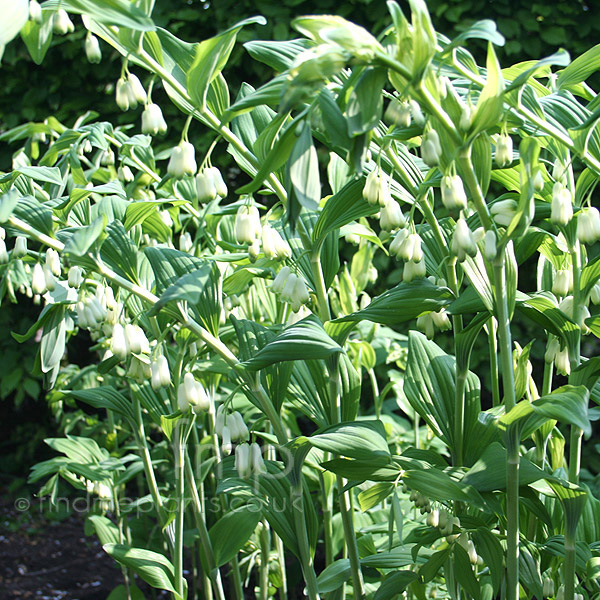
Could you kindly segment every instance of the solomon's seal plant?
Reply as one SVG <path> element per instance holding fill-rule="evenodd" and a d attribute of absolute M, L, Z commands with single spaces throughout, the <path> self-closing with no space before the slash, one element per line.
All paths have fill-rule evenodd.
<path fill-rule="evenodd" d="M 598 413 L 599 258 L 600 218 L 594 202 L 600 167 L 597 94 L 586 82 L 598 64 L 600 45 L 572 61 L 563 50 L 540 60 L 501 68 L 493 46 L 505 43 L 492 21 L 478 22 L 452 41 L 434 31 L 424 1 L 410 0 L 410 16 L 391 0 L 389 25 L 378 37 L 341 17 L 322 15 L 296 19 L 297 40 L 246 42 L 245 51 L 274 70 L 274 78 L 257 88 L 250 81 L 231 91 L 224 74 L 238 31 L 262 17 L 242 22 L 208 40 L 188 43 L 152 23 L 152 1 L 51 0 L 3 3 L 0 48 L 19 33 L 39 61 L 53 31 L 66 34 L 82 14 L 89 60 L 97 62 L 108 45 L 124 57 L 115 89 L 117 105 L 124 110 L 143 104 L 141 130 L 95 121 L 90 112 L 64 124 L 52 117 L 5 132 L 1 139 L 23 145 L 0 180 L 0 290 L 5 303 L 29 295 L 43 308 L 34 328 L 14 334 L 23 341 L 41 330 L 39 361 L 54 408 L 80 415 L 82 403 L 96 416 L 97 427 L 71 428 L 66 438 L 47 441 L 61 455 L 33 467 L 31 481 L 44 480 L 41 494 L 57 497 L 60 479 L 103 499 L 87 518 L 108 553 L 121 565 L 124 581 L 118 597 L 138 598 L 137 576 L 176 598 L 293 598 L 503 598 L 595 598 L 599 595 L 600 513 L 597 480 L 582 467 L 582 449 Z M 187 118 L 178 145 L 166 149 L 158 136 L 168 127 L 150 93 L 159 85 Z M 82 368 L 64 358 L 67 343 L 85 332 L 98 362 Z M 488 41 L 486 66 L 479 66 L 467 48 L 472 37 Z M 221 171 L 210 160 L 215 146 L 227 148 L 233 168 Z M 193 567 L 184 577 L 184 556 Z"/>

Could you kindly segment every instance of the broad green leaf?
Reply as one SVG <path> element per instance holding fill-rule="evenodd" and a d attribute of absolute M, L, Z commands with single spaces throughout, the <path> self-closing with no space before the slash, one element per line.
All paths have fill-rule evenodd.
<path fill-rule="evenodd" d="M 183 414 L 178 410 L 168 415 L 161 415 L 160 418 L 161 423 L 161 427 L 167 439 L 171 440 L 173 431 L 178 425 L 179 420 L 183 417 Z"/>
<path fill-rule="evenodd" d="M 67 256 L 82 257 L 86 255 L 91 247 L 98 239 L 104 230 L 107 222 L 106 216 L 101 216 L 96 219 L 88 226 L 79 229 L 70 237 L 65 245 L 64 252 Z"/>
<path fill-rule="evenodd" d="M 555 53 L 547 57 L 533 63 L 533 65 L 522 72 L 506 87 L 506 92 L 516 89 L 522 86 L 538 71 L 554 65 L 559 66 L 567 66 L 571 60 L 569 54 L 565 49 L 560 49 Z"/>
<path fill-rule="evenodd" d="M 391 600 L 401 593 L 413 582 L 418 579 L 417 574 L 412 571 L 406 570 L 405 570 L 392 573 L 385 576 L 381 584 L 374 595 L 374 600 Z"/>
<path fill-rule="evenodd" d="M 258 506 L 254 504 L 246 507 L 242 507 L 227 513 L 216 522 L 210 529 L 209 534 L 213 546 L 214 558 L 217 567 L 224 565 L 232 559 L 246 543 L 256 528 L 261 518 L 261 511 L 257 510 Z"/>
<path fill-rule="evenodd" d="M 312 236 L 315 245 L 322 243 L 326 236 L 331 232 L 347 224 L 366 216 L 370 216 L 379 210 L 379 207 L 370 205 L 362 196 L 362 192 L 364 185 L 364 179 L 351 181 L 346 184 L 340 191 L 329 197 L 320 213 L 316 223 L 313 229 Z"/>
<path fill-rule="evenodd" d="M 114 25 L 139 31 L 153 31 L 155 27 L 153 22 L 145 13 L 132 3 L 126 0 L 60 0 L 60 6 L 70 12 L 86 15 L 98 22 L 108 25 Z M 45 7 L 57 6 L 59 3 L 55 1 L 45 3 Z"/>
<path fill-rule="evenodd" d="M 471 128 L 469 132 L 472 136 L 493 126 L 497 125 L 503 110 L 503 103 L 504 81 L 500 67 L 492 43 L 488 43 L 487 70 L 487 78 L 486 83 L 479 97 L 473 118 Z"/>
<path fill-rule="evenodd" d="M 147 583 L 154 588 L 166 590 L 172 592 L 177 600 L 183 600 L 183 598 L 177 594 L 174 578 L 174 569 L 172 563 L 163 555 L 156 552 L 139 548 L 135 548 L 122 544 L 109 543 L 104 545 L 103 549 L 115 560 L 126 567 L 131 569 L 136 573 Z"/>
<path fill-rule="evenodd" d="M 339 559 L 329 565 L 321 572 L 317 578 L 317 583 L 319 594 L 328 594 L 336 590 L 351 578 L 351 568 L 349 559 Z"/>
<path fill-rule="evenodd" d="M 391 459 L 385 435 L 385 430 L 381 421 L 375 420 L 361 420 L 353 422 L 341 423 L 318 431 L 305 440 L 311 445 L 325 451 L 360 460 L 370 460 L 387 462 Z"/>
<path fill-rule="evenodd" d="M 311 315 L 282 331 L 277 337 L 267 344 L 252 358 L 242 363 L 247 369 L 254 371 L 279 362 L 296 360 L 325 359 L 337 353 L 342 353 L 343 349 L 326 334 L 322 324 L 316 316 Z"/>
<path fill-rule="evenodd" d="M 463 485 L 456 482 L 448 475 L 435 467 L 421 470 L 408 470 L 404 472 L 403 479 L 409 488 L 420 492 L 432 500 L 445 501 L 451 500 L 475 503 L 481 500 L 479 497 L 473 497 L 473 489 L 470 494 L 465 490 Z"/>
<path fill-rule="evenodd" d="M 136 419 L 132 403 L 120 392 L 111 386 L 102 386 L 95 388 L 91 388 L 83 390 L 73 390 L 65 392 L 66 394 L 74 397 L 79 400 L 97 408 L 101 408 L 110 410 L 125 417 L 131 423 L 135 423 Z"/>
<path fill-rule="evenodd" d="M 321 189 L 318 160 L 316 150 L 313 143 L 309 126 L 305 122 L 292 150 L 287 165 L 290 188 L 288 192 L 288 202 L 291 195 L 302 206 L 310 210 L 317 210 L 321 197 Z"/>
<path fill-rule="evenodd" d="M 585 81 L 589 76 L 600 68 L 600 44 L 598 44 L 572 61 L 573 62 L 560 72 L 556 83 L 558 88 L 567 88 L 575 84 Z"/>
<path fill-rule="evenodd" d="M 413 64 L 412 73 L 414 81 L 418 81 L 423 78 L 427 68 L 436 52 L 436 36 L 425 0 L 409 0 L 411 11 L 413 58 Z"/>
<path fill-rule="evenodd" d="M 143 250 L 151 265 L 155 278 L 156 292 L 159 296 L 163 294 L 167 288 L 173 285 L 185 275 L 192 273 L 202 268 L 205 262 L 201 259 L 184 252 L 170 248 L 156 247 L 147 247 Z"/>
<path fill-rule="evenodd" d="M 0 223 L 5 223 L 9 218 L 13 212 L 19 201 L 19 194 L 16 189 L 12 189 L 5 193 L 0 196 Z"/>
<path fill-rule="evenodd" d="M 446 54 L 454 48 L 460 45 L 463 45 L 466 40 L 471 39 L 480 39 L 488 41 L 496 45 L 501 46 L 505 45 L 505 38 L 497 29 L 496 22 L 487 19 L 476 22 L 458 35 L 444 49 L 443 54 Z"/>
<path fill-rule="evenodd" d="M 466 592 L 475 600 L 479 600 L 481 597 L 480 587 L 477 579 L 474 573 L 467 553 L 460 544 L 454 544 L 453 550 L 454 574 L 457 580 Z"/>
<path fill-rule="evenodd" d="M 310 42 L 305 39 L 295 39 L 286 41 L 258 40 L 253 40 L 245 43 L 244 47 L 252 57 L 254 59 L 267 65 L 277 72 L 282 72 L 288 70 L 292 65 L 296 57 L 302 52 L 311 46 Z"/>
<path fill-rule="evenodd" d="M 365 512 L 369 510 L 381 502 L 391 494 L 394 489 L 394 485 L 386 482 L 381 482 L 373 485 L 358 494 L 358 499 L 361 510 Z"/>
<path fill-rule="evenodd" d="M 187 87 L 191 98 L 197 108 L 202 109 L 206 108 L 206 100 L 209 87 L 211 83 L 220 73 L 226 64 L 234 45 L 238 32 L 246 25 L 257 23 L 266 24 L 264 17 L 253 17 L 242 21 L 220 34 L 202 42 L 196 46 L 194 60 L 187 74 Z"/>
<path fill-rule="evenodd" d="M 213 272 L 211 263 L 205 263 L 195 270 L 182 276 L 162 293 L 158 301 L 152 308 L 150 314 L 154 315 L 164 306 L 170 302 L 178 302 L 183 301 L 187 302 L 191 305 L 195 305 L 199 303 L 205 292 L 207 287 L 213 283 L 212 278 Z"/>
<path fill-rule="evenodd" d="M 354 137 L 368 132 L 378 125 L 382 115 L 383 107 L 383 96 L 381 91 L 386 81 L 386 70 L 379 68 L 367 68 L 353 88 L 345 111 L 349 136 Z"/>
<path fill-rule="evenodd" d="M 13 214 L 39 232 L 53 237 L 53 229 L 52 212 L 48 206 L 40 203 L 32 196 L 26 196 L 19 199 L 13 210 Z"/>
<path fill-rule="evenodd" d="M 119 540 L 119 531 L 117 526 L 111 520 L 104 516 L 98 515 L 90 515 L 87 519 L 93 526 L 101 545 L 109 544 L 110 543 L 117 544 Z"/>
<path fill-rule="evenodd" d="M 34 63 L 38 65 L 42 63 L 51 43 L 53 34 L 53 13 L 49 11 L 45 11 L 41 14 L 43 19 L 42 24 L 32 20 L 27 21 L 21 31 L 21 36 L 27 48 Z"/>
<path fill-rule="evenodd" d="M 403 282 L 372 300 L 366 308 L 352 314 L 338 318 L 335 322 L 367 320 L 388 325 L 394 325 L 411 320 L 425 314 L 438 311 L 449 304 L 452 298 L 452 292 L 447 288 L 437 286 L 425 278 L 407 283 Z"/>
<path fill-rule="evenodd" d="M 401 472 L 400 468 L 396 465 L 392 463 L 388 464 L 383 464 L 383 459 L 375 462 L 372 458 L 369 460 L 354 460 L 343 458 L 338 458 L 321 463 L 322 467 L 347 479 L 353 481 L 386 481 L 391 482 L 397 480 Z"/>
<path fill-rule="evenodd" d="M 17 36 L 22 27 L 26 24 L 29 16 L 29 12 L 28 7 L 30 3 L 26 0 L 13 0 L 12 5 L 7 4 L 3 4 L 4 13 L 0 27 L 0 58 L 1 60 L 5 45 Z"/>

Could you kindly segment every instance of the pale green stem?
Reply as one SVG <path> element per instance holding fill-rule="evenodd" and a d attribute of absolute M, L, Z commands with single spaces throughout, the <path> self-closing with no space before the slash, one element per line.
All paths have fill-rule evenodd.
<path fill-rule="evenodd" d="M 198 531 L 200 546 L 208 571 L 208 576 L 212 584 L 215 595 L 219 600 L 225 600 L 225 596 L 222 584 L 221 575 L 219 570 L 215 565 L 213 548 L 206 525 L 204 512 L 199 493 L 196 484 L 193 471 L 189 460 L 187 460 L 185 465 L 194 511 L 196 527 Z"/>
<path fill-rule="evenodd" d="M 492 403 L 494 407 L 499 406 L 501 402 L 499 383 L 498 363 L 497 356 L 498 349 L 497 344 L 497 327 L 495 318 L 492 316 L 488 321 L 488 340 L 490 360 L 490 369 L 492 393 Z"/>
<path fill-rule="evenodd" d="M 519 471 L 520 463 L 518 430 L 509 433 L 507 444 L 507 487 L 506 506 L 507 528 L 507 549 L 506 556 L 507 578 L 506 596 L 508 600 L 519 600 Z M 514 383 L 514 374 L 512 358 L 512 342 L 506 292 L 504 251 L 495 260 L 493 265 L 494 275 L 496 311 L 497 317 L 501 359 L 503 391 L 506 412 L 510 411 L 516 404 Z"/>
<path fill-rule="evenodd" d="M 260 533 L 260 587 L 259 594 L 260 600 L 268 600 L 269 578 L 270 539 L 269 531 L 267 522 L 264 520 L 262 529 Z"/>
<path fill-rule="evenodd" d="M 579 325 L 582 317 L 581 276 L 580 248 L 577 242 L 575 248 L 572 248 L 570 252 L 572 260 L 573 276 L 573 321 Z M 569 451 L 569 481 L 573 483 L 578 483 L 581 463 L 582 437 L 583 433 L 582 430 L 574 425 L 571 425 Z M 570 357 L 571 370 L 575 370 L 580 364 L 581 329 L 578 328 L 576 334 L 576 342 L 575 355 Z"/>
<path fill-rule="evenodd" d="M 323 273 L 320 261 L 321 250 L 320 249 L 313 251 L 311 258 L 311 264 L 316 290 L 318 309 L 320 318 L 323 322 L 331 320 L 331 316 L 327 294 Z"/>
<path fill-rule="evenodd" d="M 174 448 L 176 463 L 177 499 L 175 525 L 173 561 L 175 574 L 174 579 L 176 591 L 183 599 L 185 587 L 183 572 L 183 539 L 184 527 L 185 505 L 185 437 L 181 427 L 176 429 Z"/>
<path fill-rule="evenodd" d="M 346 545 L 350 562 L 351 572 L 354 591 L 354 599 L 363 600 L 366 596 L 357 543 L 353 520 L 353 512 L 350 506 L 348 492 L 344 492 L 345 481 L 340 475 L 336 475 L 336 480 L 339 498 L 339 504 Z M 330 390 L 330 402 L 337 407 L 338 416 L 338 422 L 342 419 L 339 413 L 340 383 L 339 373 L 337 363 L 330 374 L 329 382 Z"/>
<path fill-rule="evenodd" d="M 575 532 L 565 531 L 564 542 L 565 546 L 564 577 L 564 600 L 573 600 L 575 592 L 576 560 L 576 541 L 574 533 Z"/>
<path fill-rule="evenodd" d="M 465 409 L 465 393 L 466 381 L 468 370 L 465 369 L 457 372 L 456 379 L 455 407 L 454 414 L 454 442 L 452 450 L 453 462 L 453 466 L 463 466 L 463 454 L 464 423 Z"/>
<path fill-rule="evenodd" d="M 285 563 L 285 550 L 284 545 L 282 540 L 279 536 L 275 536 L 275 541 L 280 569 L 280 574 L 282 583 L 279 589 L 279 600 L 288 600 L 288 594 L 287 573 Z"/>
<path fill-rule="evenodd" d="M 491 217 L 472 163 L 471 153 L 472 147 L 469 145 L 461 149 L 458 155 L 458 161 L 461 166 L 463 171 L 464 181 L 470 193 L 471 198 L 475 206 L 481 222 L 486 231 L 491 229 L 495 230 L 495 226 Z"/>
<path fill-rule="evenodd" d="M 301 562 L 301 566 L 306 585 L 306 589 L 309 600 L 320 600 L 319 596 L 316 576 L 310 550 L 306 524 L 306 517 L 304 507 L 304 501 L 302 487 L 302 479 L 300 476 L 292 488 L 292 502 L 297 539 Z"/>

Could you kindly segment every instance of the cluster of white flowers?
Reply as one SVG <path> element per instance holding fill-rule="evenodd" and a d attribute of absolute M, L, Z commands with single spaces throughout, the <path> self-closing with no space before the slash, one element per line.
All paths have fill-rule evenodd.
<path fill-rule="evenodd" d="M 63 9 L 58 9 L 53 17 L 53 32 L 59 35 L 64 35 L 70 33 L 74 31 L 74 25 L 69 16 L 67 12 Z M 34 12 L 37 13 L 37 9 L 34 9 Z"/>
<path fill-rule="evenodd" d="M 559 341 L 554 338 L 549 343 L 546 350 L 544 358 L 545 358 L 545 362 L 551 364 L 553 361 L 559 374 L 565 375 L 569 375 L 571 371 L 570 360 L 567 346 L 561 349 Z"/>
<path fill-rule="evenodd" d="M 224 198 L 228 195 L 228 190 L 222 175 L 218 168 L 210 166 L 198 171 L 196 178 L 196 189 L 199 202 L 203 204 L 214 200 L 218 198 Z"/>
<path fill-rule="evenodd" d="M 447 312 L 443 307 L 440 311 L 428 313 L 417 318 L 417 327 L 426 334 L 428 339 L 433 339 L 436 330 L 443 331 L 451 330 L 452 326 Z"/>
<path fill-rule="evenodd" d="M 164 354 L 161 354 L 150 362 L 151 376 L 151 386 L 156 391 L 161 388 L 170 386 L 171 382 L 171 378 L 168 360 Z"/>
<path fill-rule="evenodd" d="M 293 312 L 297 313 L 301 307 L 309 302 L 310 297 L 306 283 L 302 276 L 294 274 L 289 267 L 284 266 L 279 272 L 271 285 L 271 289 L 275 294 L 279 294 L 282 301 L 289 304 Z"/>
<path fill-rule="evenodd" d="M 223 405 L 220 405 L 217 410 L 215 420 L 215 432 L 222 440 L 221 445 L 222 451 L 226 454 L 230 454 L 232 450 L 232 442 L 243 442 L 249 440 L 249 431 L 247 426 L 243 419 L 242 415 L 237 411 L 227 414 Z"/>
<path fill-rule="evenodd" d="M 178 388 L 177 393 L 178 408 L 183 413 L 188 412 L 191 408 L 194 413 L 197 414 L 210 410 L 211 404 L 211 400 L 207 392 L 200 382 L 197 381 L 191 372 L 186 372 Z"/>
<path fill-rule="evenodd" d="M 267 471 L 264 462 L 260 446 L 256 443 L 249 444 L 243 443 L 236 446 L 235 453 L 235 467 L 237 472 L 240 477 L 245 479 L 253 475 L 258 475 Z"/>
<path fill-rule="evenodd" d="M 138 104 L 145 104 L 147 100 L 147 94 L 140 80 L 135 74 L 128 72 L 125 77 L 121 76 L 118 80 L 115 88 L 116 102 L 120 109 L 124 111 L 137 108 Z"/>
<path fill-rule="evenodd" d="M 425 277 L 426 273 L 426 269 L 422 245 L 422 239 L 416 232 L 410 233 L 408 229 L 401 229 L 396 235 L 392 241 L 389 250 L 391 255 L 404 261 L 403 280 L 409 282 L 415 279 L 420 279 Z"/>
<path fill-rule="evenodd" d="M 126 359 L 131 354 L 135 355 L 144 354 L 150 354 L 150 347 L 149 342 L 143 330 L 140 326 L 130 323 L 125 324 L 124 326 L 120 323 L 115 323 L 112 329 L 111 348 L 112 354 L 122 360 Z"/>

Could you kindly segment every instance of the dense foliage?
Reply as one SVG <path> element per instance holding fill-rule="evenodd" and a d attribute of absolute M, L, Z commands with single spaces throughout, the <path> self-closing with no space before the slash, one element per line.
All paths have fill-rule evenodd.
<path fill-rule="evenodd" d="M 94 65 L 100 60 L 98 38 L 122 56 L 121 66 L 111 61 L 115 103 L 125 115 L 114 124 L 88 112 L 17 125 L 2 136 L 20 147 L 0 181 L 0 291 L 3 304 L 26 297 L 42 307 L 37 324 L 14 335 L 21 343 L 39 337 L 38 362 L 53 410 L 66 434 L 46 441 L 55 455 L 34 467 L 29 481 L 42 483 L 40 495 L 60 503 L 65 482 L 93 500 L 87 523 L 122 569 L 123 581 L 112 598 L 138 598 L 137 576 L 174 597 L 239 598 L 372 598 L 598 598 L 600 503 L 597 480 L 581 461 L 600 403 L 598 356 L 600 285 L 600 214 L 593 203 L 600 170 L 597 94 L 587 82 L 600 67 L 600 45 L 572 61 L 565 51 L 502 69 L 495 50 L 506 42 L 491 20 L 475 22 L 452 40 L 435 32 L 425 2 L 412 0 L 408 16 L 391 0 L 377 35 L 339 16 L 306 16 L 291 21 L 301 39 L 247 41 L 245 52 L 277 75 L 243 82 L 224 77 L 242 33 L 264 21 L 254 16 L 201 43 L 188 43 L 153 22 L 153 1 L 49 0 L 42 5 L 22 0 L 7 5 L 0 46 L 20 32 L 39 63 L 52 30 L 76 36 L 69 16 L 83 14 L 86 54 Z M 84 340 L 96 358 L 87 365 L 66 349 Z M 180 131 L 168 115 L 166 98 L 185 116 Z M 485 43 L 485 68 L 465 47 Z M 236 167 L 224 169 L 226 152 Z"/>

